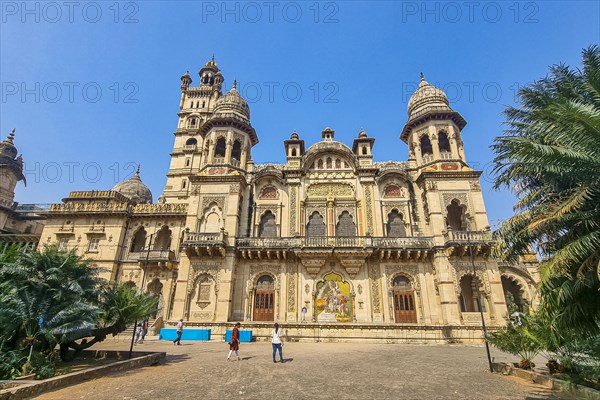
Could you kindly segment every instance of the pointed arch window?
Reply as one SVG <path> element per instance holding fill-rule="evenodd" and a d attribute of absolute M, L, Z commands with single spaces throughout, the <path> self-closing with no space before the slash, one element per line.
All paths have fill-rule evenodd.
<path fill-rule="evenodd" d="M 240 161 L 241 157 L 241 148 L 242 146 L 240 141 L 236 140 L 233 145 L 231 156 L 232 156 L 232 161 Z"/>
<path fill-rule="evenodd" d="M 214 152 L 215 157 L 225 157 L 226 145 L 226 143 L 225 138 L 222 137 L 217 140 L 215 148 L 215 154 Z"/>
<path fill-rule="evenodd" d="M 442 131 L 439 135 L 438 141 L 440 153 L 450 153 L 451 151 L 449 139 L 447 133 Z"/>
<path fill-rule="evenodd" d="M 172 231 L 166 226 L 164 226 L 159 230 L 154 243 L 153 250 L 169 250 L 172 238 Z"/>
<path fill-rule="evenodd" d="M 388 215 L 388 221 L 386 227 L 388 237 L 406 237 L 406 232 L 405 225 L 402 214 L 397 211 L 399 210 L 393 209 Z"/>
<path fill-rule="evenodd" d="M 316 211 L 311 214 L 307 226 L 307 231 L 306 229 L 307 236 L 326 236 L 326 230 L 325 223 L 323 218 L 319 212 Z"/>
<path fill-rule="evenodd" d="M 131 246 L 130 251 L 133 252 L 139 252 L 143 251 L 144 248 L 146 243 L 146 232 L 144 228 L 143 227 L 139 229 L 138 229 L 134 235 Z"/>
<path fill-rule="evenodd" d="M 318 159 L 317 168 L 319 169 L 323 169 L 323 161 L 321 158 L 319 161 Z"/>
<path fill-rule="evenodd" d="M 332 160 L 329 156 L 327 159 L 327 169 L 332 169 Z"/>
<path fill-rule="evenodd" d="M 348 211 L 344 211 L 340 214 L 336 228 L 336 236 L 343 237 L 349 237 L 356 236 L 356 227 L 352 217 Z"/>
<path fill-rule="evenodd" d="M 453 199 L 450 205 L 447 206 L 447 210 L 446 225 L 450 228 L 455 231 L 461 231 L 466 229 L 466 225 L 465 207 L 460 205 L 459 200 Z"/>
<path fill-rule="evenodd" d="M 277 229 L 275 216 L 269 209 L 261 218 L 258 235 L 260 237 L 277 237 Z"/>
<path fill-rule="evenodd" d="M 420 139 L 420 143 L 421 151 L 422 155 L 428 155 L 433 154 L 433 152 L 431 142 L 428 136 L 427 135 L 423 135 Z"/>

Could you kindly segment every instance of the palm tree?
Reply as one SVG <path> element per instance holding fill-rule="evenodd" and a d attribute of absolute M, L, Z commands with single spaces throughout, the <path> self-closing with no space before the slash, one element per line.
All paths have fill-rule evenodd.
<path fill-rule="evenodd" d="M 492 148 L 495 152 L 494 169 L 496 174 L 495 187 L 511 186 L 519 200 L 514 207 L 515 215 L 496 232 L 498 243 L 495 254 L 513 261 L 534 249 L 543 259 L 540 265 L 542 280 L 540 287 L 541 301 L 540 309 L 552 323 L 552 329 L 557 333 L 565 329 L 577 329 L 583 334 L 592 335 L 600 331 L 600 268 L 600 47 L 593 46 L 583 51 L 583 70 L 575 70 L 563 65 L 552 66 L 548 76 L 520 90 L 519 95 L 521 104 L 519 108 L 509 107 L 504 112 L 507 128 L 504 135 L 496 138 Z"/>
<path fill-rule="evenodd" d="M 13 247 L 0 248 L 0 361 L 10 352 L 20 351 L 25 356 L 17 361 L 29 367 L 33 354 L 40 354 L 47 359 L 53 359 L 55 346 L 60 345 L 60 355 L 63 360 L 70 360 L 82 350 L 102 341 L 110 334 L 115 335 L 125 330 L 127 325 L 151 314 L 156 306 L 156 298 L 149 294 L 142 294 L 125 285 L 111 285 L 98 277 L 98 270 L 88 261 L 82 260 L 74 251 L 61 252 L 54 246 L 49 246 L 40 251 L 26 252 Z M 0 371 L 5 374 L 12 373 L 12 368 Z"/>

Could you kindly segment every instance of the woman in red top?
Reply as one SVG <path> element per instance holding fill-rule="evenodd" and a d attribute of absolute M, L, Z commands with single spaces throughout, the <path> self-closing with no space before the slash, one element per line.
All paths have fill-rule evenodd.
<path fill-rule="evenodd" d="M 238 354 L 239 346 L 239 332 L 240 322 L 236 323 L 233 330 L 231 339 L 229 343 L 230 345 L 230 350 L 227 359 L 229 361 L 233 351 L 235 351 L 236 356 L 238 361 L 240 360 L 239 353 Z"/>

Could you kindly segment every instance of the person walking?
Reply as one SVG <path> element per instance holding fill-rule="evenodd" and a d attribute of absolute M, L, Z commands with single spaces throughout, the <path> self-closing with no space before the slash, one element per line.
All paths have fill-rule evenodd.
<path fill-rule="evenodd" d="M 229 343 L 230 347 L 230 350 L 227 359 L 229 361 L 233 351 L 234 351 L 238 361 L 240 360 L 239 352 L 239 330 L 240 324 L 238 321 L 235 325 L 233 330 L 231 339 Z"/>
<path fill-rule="evenodd" d="M 177 334 L 177 338 L 173 341 L 174 344 L 181 345 L 181 343 L 180 343 L 183 330 L 183 319 L 180 319 L 177 325 L 177 331 L 176 329 Z"/>
<path fill-rule="evenodd" d="M 272 353 L 273 358 L 273 362 L 276 363 L 276 353 L 278 350 L 279 354 L 280 362 L 283 363 L 282 350 L 283 344 L 281 338 L 283 336 L 283 332 L 282 331 L 279 327 L 278 323 L 275 323 L 274 328 L 272 331 L 272 341 L 273 355 Z"/>
<path fill-rule="evenodd" d="M 143 343 L 148 332 L 149 324 L 148 318 L 145 318 L 142 323 L 142 328 L 140 344 L 142 344 Z"/>
<path fill-rule="evenodd" d="M 134 344 L 138 344 L 139 341 L 142 334 L 142 323 L 138 323 L 135 329 L 135 340 Z"/>

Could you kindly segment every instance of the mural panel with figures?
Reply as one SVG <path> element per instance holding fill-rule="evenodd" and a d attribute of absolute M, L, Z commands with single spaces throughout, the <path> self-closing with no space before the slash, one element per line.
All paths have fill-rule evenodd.
<path fill-rule="evenodd" d="M 316 313 L 318 322 L 348 322 L 352 321 L 353 310 L 350 292 L 350 284 L 344 281 L 340 275 L 332 272 L 324 276 L 323 280 L 317 284 L 316 291 Z"/>

